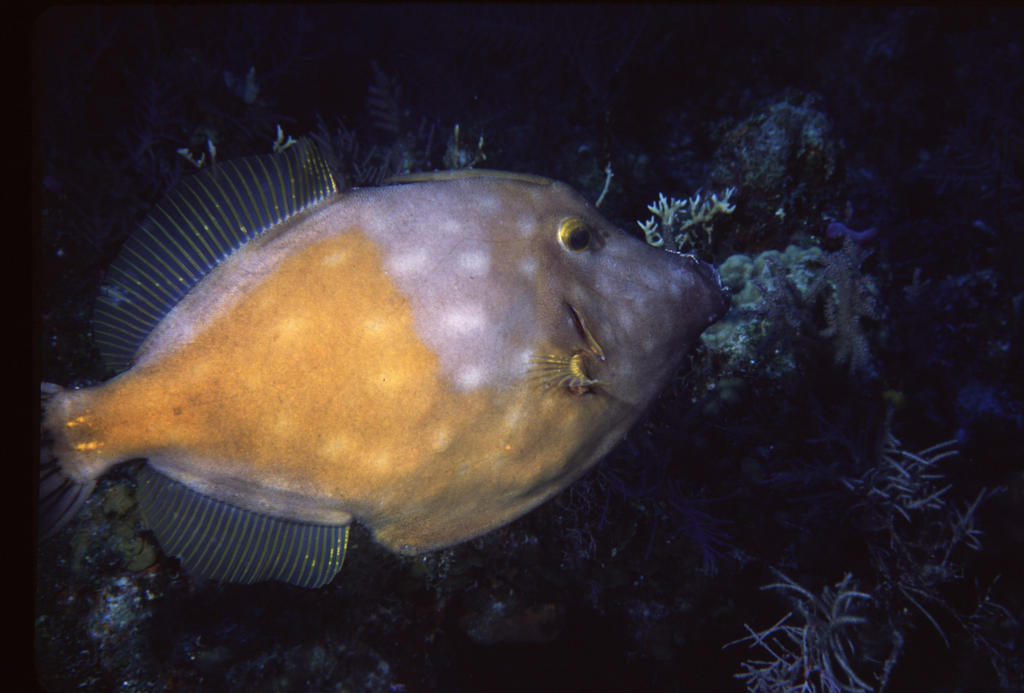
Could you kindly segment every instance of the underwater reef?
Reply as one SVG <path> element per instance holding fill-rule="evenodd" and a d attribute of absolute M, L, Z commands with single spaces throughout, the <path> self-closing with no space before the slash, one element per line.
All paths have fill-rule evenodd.
<path fill-rule="evenodd" d="M 458 546 L 408 558 L 388 553 L 355 525 L 342 572 L 321 589 L 270 582 L 247 586 L 199 580 L 159 548 L 138 507 L 133 464 L 106 474 L 76 519 L 36 549 L 31 678 L 41 690 L 210 691 L 1024 691 L 1024 96 L 1024 12 L 1009 8 L 968 10 L 693 7 L 342 5 L 338 6 L 62 7 L 38 15 L 32 26 L 36 130 L 33 177 L 38 380 L 73 388 L 109 379 L 91 334 L 92 307 L 107 269 L 132 231 L 174 184 L 217 162 L 278 149 L 303 136 L 313 139 L 342 187 L 372 186 L 396 174 L 473 167 L 533 173 L 567 182 L 627 233 L 715 264 L 731 294 L 731 310 L 703 335 L 678 375 L 617 447 L 581 480 L 519 520 Z"/>

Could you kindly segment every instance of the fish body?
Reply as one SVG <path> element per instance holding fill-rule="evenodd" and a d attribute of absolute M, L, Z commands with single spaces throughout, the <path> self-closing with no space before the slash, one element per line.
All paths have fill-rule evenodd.
<path fill-rule="evenodd" d="M 348 525 L 359 520 L 388 549 L 410 555 L 468 540 L 522 515 L 579 477 L 615 445 L 675 371 L 700 332 L 725 309 L 724 293 L 713 269 L 690 258 L 647 247 L 614 227 L 568 186 L 539 177 L 493 172 L 413 176 L 408 182 L 338 193 L 313 147 L 305 143 L 289 157 L 260 157 L 263 176 L 239 165 L 221 177 L 255 191 L 292 190 L 273 214 L 235 214 L 239 240 L 207 271 L 197 267 L 203 233 L 214 234 L 206 218 L 221 202 L 226 186 L 211 175 L 175 197 L 176 224 L 148 224 L 142 245 L 127 248 L 96 310 L 101 347 L 112 362 L 131 352 L 127 370 L 99 386 L 74 391 L 45 386 L 44 432 L 50 441 L 42 464 L 41 499 L 43 525 L 51 528 L 67 521 L 103 472 L 127 459 L 146 458 L 139 500 L 162 545 L 205 576 L 244 582 L 273 578 L 306 585 L 324 584 L 340 567 Z M 143 300 L 147 285 L 164 287 L 178 280 L 187 287 L 160 299 Z M 176 244 L 192 262 L 172 265 Z M 304 170 L 316 186 L 296 185 Z"/>

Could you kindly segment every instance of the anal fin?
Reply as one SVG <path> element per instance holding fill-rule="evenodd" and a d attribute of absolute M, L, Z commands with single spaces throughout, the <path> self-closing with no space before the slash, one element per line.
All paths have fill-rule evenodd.
<path fill-rule="evenodd" d="M 268 580 L 277 580 L 304 587 L 319 587 L 329 583 L 341 569 L 347 546 L 349 526 L 316 524 L 286 520 L 254 512 L 208 497 L 160 473 L 147 464 L 138 473 L 138 499 L 142 513 L 164 551 L 179 557 L 185 567 L 201 576 L 220 581 L 248 584 Z"/>

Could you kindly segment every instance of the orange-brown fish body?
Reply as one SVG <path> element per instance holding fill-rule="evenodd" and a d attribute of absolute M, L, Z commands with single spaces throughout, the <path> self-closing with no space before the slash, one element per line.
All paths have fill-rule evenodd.
<path fill-rule="evenodd" d="M 52 394 L 43 427 L 55 434 L 63 475 L 85 486 L 117 462 L 144 456 L 153 470 L 193 492 L 247 513 L 312 525 L 346 526 L 355 518 L 391 550 L 414 553 L 458 543 L 508 522 L 558 492 L 588 469 L 617 442 L 674 371 L 697 336 L 724 309 L 723 295 L 714 271 L 692 259 L 649 248 L 614 228 L 567 186 L 527 175 L 487 173 L 331 194 L 235 250 L 197 284 L 162 318 L 138 350 L 131 368 L 98 388 Z"/>

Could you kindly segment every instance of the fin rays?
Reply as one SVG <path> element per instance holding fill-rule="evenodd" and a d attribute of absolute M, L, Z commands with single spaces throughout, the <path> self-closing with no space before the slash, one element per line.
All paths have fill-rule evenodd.
<path fill-rule="evenodd" d="M 145 465 L 138 474 L 138 498 L 143 513 L 166 552 L 178 556 L 188 569 L 205 577 L 228 582 L 251 583 L 266 580 L 279 580 L 303 587 L 319 587 L 330 581 L 341 568 L 347 548 L 348 525 L 321 525 L 285 520 L 245 510 L 203 495 Z"/>
<path fill-rule="evenodd" d="M 584 355 L 580 351 L 569 356 L 548 355 L 536 356 L 531 360 L 531 375 L 538 379 L 547 387 L 564 387 L 574 394 L 582 394 L 589 391 L 594 386 L 600 384 L 599 380 L 590 378 L 584 367 Z"/>
<path fill-rule="evenodd" d="M 230 161 L 183 180 L 156 208 L 127 242 L 110 269 L 95 307 L 95 336 L 105 363 L 116 371 L 127 369 L 142 343 L 164 316 L 204 277 L 239 247 L 336 192 L 337 186 L 326 163 L 309 140 L 302 140 L 282 153 Z"/>
<path fill-rule="evenodd" d="M 53 534 L 75 516 L 92 491 L 93 484 L 80 484 L 67 477 L 55 459 L 41 463 L 39 481 L 39 529 L 38 533 L 40 540 L 45 539 Z"/>

